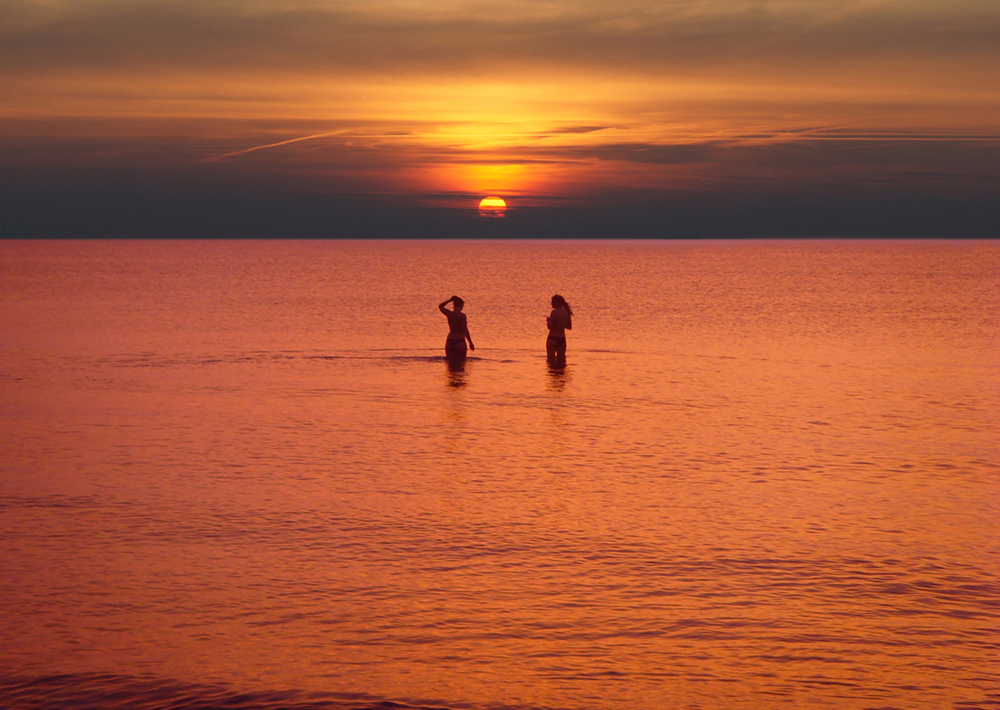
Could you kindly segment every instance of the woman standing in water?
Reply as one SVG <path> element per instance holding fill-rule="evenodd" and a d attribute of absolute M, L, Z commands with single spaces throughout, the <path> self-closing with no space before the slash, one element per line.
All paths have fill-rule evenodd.
<path fill-rule="evenodd" d="M 550 362 L 564 362 L 566 353 L 566 341 L 565 330 L 572 330 L 572 311 L 570 306 L 562 296 L 557 294 L 552 297 L 551 304 L 553 309 L 546 320 L 549 332 L 546 342 L 547 355 Z"/>
<path fill-rule="evenodd" d="M 438 305 L 439 309 L 448 319 L 450 330 L 446 342 L 446 357 L 453 360 L 465 358 L 467 353 L 466 340 L 470 349 L 474 351 L 475 347 L 468 329 L 466 316 L 462 311 L 465 302 L 459 296 L 454 296 Z M 445 308 L 448 303 L 453 303 L 453 310 Z"/>

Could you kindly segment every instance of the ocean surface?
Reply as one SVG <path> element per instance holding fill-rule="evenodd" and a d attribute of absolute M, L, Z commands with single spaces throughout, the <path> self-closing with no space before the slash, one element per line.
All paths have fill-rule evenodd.
<path fill-rule="evenodd" d="M 821 708 L 899 710 L 1000 708 L 1000 242 L 858 241 L 609 242 L 0 242 L 0 708 L 379 708 L 624 710 Z M 476 349 L 462 368 L 442 358 L 447 325 L 436 304 L 462 295 Z M 575 313 L 564 369 L 545 362 L 545 319 L 553 293 L 565 295 Z"/>

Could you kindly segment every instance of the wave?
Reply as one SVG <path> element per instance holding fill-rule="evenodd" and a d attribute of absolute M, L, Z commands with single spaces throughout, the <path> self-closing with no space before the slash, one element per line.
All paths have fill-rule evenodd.
<path fill-rule="evenodd" d="M 322 693 L 287 690 L 240 691 L 222 686 L 188 683 L 160 678 L 91 673 L 87 674 L 63 674 L 32 676 L 0 676 L 0 708 L 17 708 L 21 710 L 63 710 L 67 708 L 78 710 L 396 710 L 454 710 L 441 705 L 410 704 L 361 694 Z"/>
<path fill-rule="evenodd" d="M 100 365 L 127 368 L 161 368 L 224 365 L 243 363 L 258 363 L 298 361 L 347 361 L 352 360 L 438 363 L 448 360 L 439 348 L 425 349 L 408 350 L 373 350 L 335 351 L 323 353 L 308 353 L 299 351 L 255 352 L 239 352 L 211 355 L 183 354 L 161 355 L 151 353 L 129 354 L 98 358 L 92 361 Z M 470 362 L 490 360 L 503 363 L 515 362 L 508 359 L 496 359 L 486 356 L 470 355 L 465 359 Z M 86 359 L 79 356 L 73 356 L 67 359 L 78 365 L 84 363 Z"/>

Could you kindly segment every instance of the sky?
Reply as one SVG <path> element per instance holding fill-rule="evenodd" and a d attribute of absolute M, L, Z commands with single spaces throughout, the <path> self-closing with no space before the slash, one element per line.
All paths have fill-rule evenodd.
<path fill-rule="evenodd" d="M 927 236 L 1000 237 L 1000 4 L 995 0 L 778 0 L 770 3 L 729 0 L 495 0 L 0 0 L 0 236 L 600 237 Z M 477 204 L 485 196 L 501 196 L 508 204 L 502 218 L 481 216 Z"/>

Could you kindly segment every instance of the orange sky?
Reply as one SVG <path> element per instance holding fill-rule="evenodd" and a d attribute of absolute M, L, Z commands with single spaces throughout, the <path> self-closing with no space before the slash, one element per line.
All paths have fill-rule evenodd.
<path fill-rule="evenodd" d="M 431 203 L 460 204 L 486 194 L 503 195 L 513 206 L 687 191 L 780 192 L 790 185 L 840 189 L 995 191 L 1000 183 L 1000 5 L 994 0 L 778 0 L 773 2 L 537 0 L 510 2 L 439 0 L 261 0 L 206 3 L 192 0 L 0 0 L 0 95 L 1 156 L 7 169 L 37 176 L 48 171 L 139 171 L 153 179 L 276 185 L 295 192 L 419 197 Z"/>

